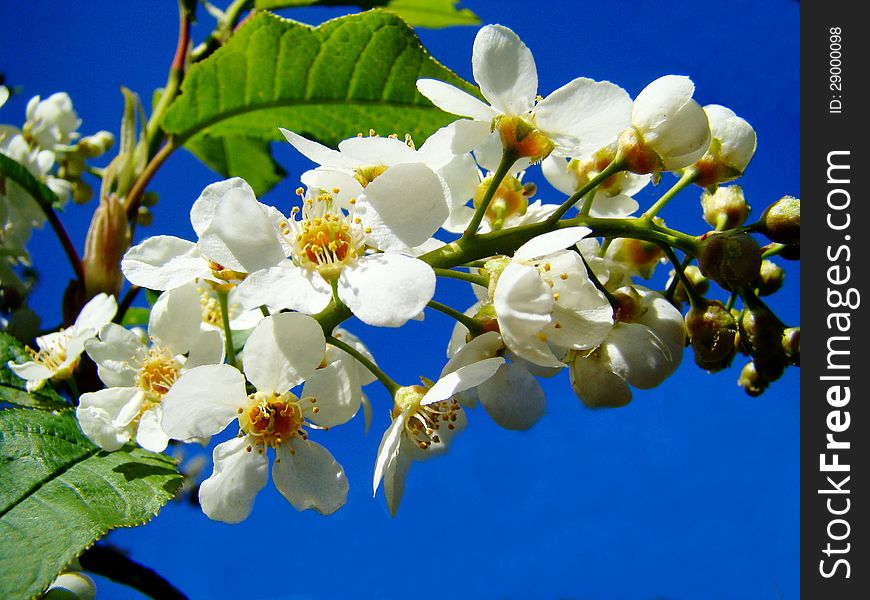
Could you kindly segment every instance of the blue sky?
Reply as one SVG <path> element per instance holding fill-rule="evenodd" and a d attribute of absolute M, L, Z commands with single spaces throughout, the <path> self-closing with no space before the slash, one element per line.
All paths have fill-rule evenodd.
<path fill-rule="evenodd" d="M 480 409 L 469 414 L 470 426 L 445 457 L 414 466 L 398 517 L 390 519 L 381 497 L 371 498 L 371 471 L 380 436 L 387 423 L 387 395 L 374 384 L 367 389 L 375 408 L 372 431 L 364 437 L 361 418 L 318 437 L 345 467 L 352 488 L 347 505 L 331 518 L 294 511 L 270 485 L 258 497 L 251 519 L 234 527 L 210 521 L 192 506 L 169 504 L 149 526 L 113 533 L 108 540 L 129 550 L 133 558 L 159 571 L 193 598 L 391 598 L 448 596 L 452 598 L 709 599 L 797 598 L 798 594 L 798 496 L 799 390 L 795 368 L 760 398 L 749 398 L 735 385 L 739 366 L 711 376 L 698 370 L 687 352 L 680 370 L 658 389 L 636 393 L 632 405 L 615 411 L 589 411 L 574 398 L 564 373 L 547 382 L 548 412 L 537 426 L 524 434 L 499 430 Z M 512 27 L 535 53 L 543 95 L 577 76 L 611 80 L 634 96 L 649 82 L 665 73 L 691 76 L 699 103 L 725 104 L 756 127 L 759 148 L 741 183 L 755 216 L 783 194 L 799 195 L 799 3 L 791 1 L 589 2 L 468 0 L 465 4 L 487 22 Z M 121 84 L 145 97 L 162 84 L 174 50 L 177 14 L 172 0 L 1 3 L 0 16 L 8 31 L 0 40 L 0 69 L 23 93 L 0 110 L 0 122 L 21 124 L 27 97 L 63 90 L 70 92 L 87 134 L 105 128 L 117 133 L 122 107 Z M 440 372 L 451 323 L 438 313 L 398 330 L 376 330 L 351 320 L 347 327 L 362 337 L 393 378 L 405 384 Z M 183 151 L 175 154 L 151 185 L 161 196 L 152 226 L 136 233 L 193 236 L 186 212 L 203 187 L 219 178 Z M 37 310 L 53 323 L 69 271 L 49 230 L 35 235 L 30 248 L 44 278 L 32 299 Z M 432 55 L 470 81 L 473 27 L 418 32 Z M 292 176 L 262 200 L 287 210 L 300 173 L 311 166 L 284 145 L 275 145 L 276 155 Z M 699 234 L 703 229 L 696 190 L 681 193 L 662 214 L 669 224 Z M 799 323 L 799 274 L 795 263 L 787 263 L 786 285 L 772 303 L 785 322 Z M 68 208 L 65 218 L 80 249 L 94 204 Z M 438 297 L 462 308 L 472 300 L 463 286 L 439 283 Z M 334 8 L 284 13 L 313 24 L 343 12 Z M 99 598 L 138 598 L 134 593 L 101 581 Z M 204 13 L 194 33 L 201 39 L 211 21 Z M 542 198 L 559 198 L 539 180 Z M 646 207 L 656 193 L 639 198 Z M 658 194 L 674 179 L 666 175 Z"/>

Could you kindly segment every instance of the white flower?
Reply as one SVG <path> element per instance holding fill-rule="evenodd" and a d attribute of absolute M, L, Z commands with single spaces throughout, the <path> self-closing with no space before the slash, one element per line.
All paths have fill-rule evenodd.
<path fill-rule="evenodd" d="M 479 146 L 490 133 L 493 120 L 500 116 L 517 117 L 549 138 L 557 148 L 572 156 L 586 155 L 612 143 L 629 122 L 631 99 L 623 89 L 609 82 L 598 82 L 585 78 L 577 78 L 537 102 L 538 77 L 534 59 L 530 51 L 513 31 L 500 25 L 487 25 L 479 31 L 474 42 L 472 57 L 473 76 L 489 105 L 448 84 L 433 79 L 420 79 L 417 83 L 418 90 L 442 110 L 472 119 L 454 123 L 454 150 L 467 151 Z"/>
<path fill-rule="evenodd" d="M 403 494 L 406 476 L 413 460 L 424 460 L 446 452 L 453 437 L 466 426 L 466 416 L 454 395 L 482 383 L 491 377 L 504 362 L 503 358 L 490 358 L 463 367 L 441 378 L 427 389 L 422 386 L 409 386 L 400 388 L 395 394 L 394 407 L 391 414 L 392 422 L 381 440 L 376 459 L 373 481 L 373 494 L 377 494 L 377 489 L 383 478 L 385 495 L 391 515 L 395 515 Z"/>
<path fill-rule="evenodd" d="M 27 348 L 33 360 L 20 364 L 9 361 L 8 366 L 18 376 L 27 380 L 26 386 L 28 391 L 38 390 L 49 378 L 59 380 L 69 378 L 78 364 L 86 340 L 95 337 L 102 327 L 111 321 L 117 310 L 115 297 L 101 293 L 93 298 L 83 307 L 74 324 L 68 328 L 36 338 L 38 351 Z"/>
<path fill-rule="evenodd" d="M 292 260 L 248 277 L 239 288 L 239 301 L 244 309 L 265 304 L 274 311 L 287 308 L 313 314 L 324 309 L 332 299 L 331 282 L 335 282 L 338 297 L 363 322 L 375 326 L 398 327 L 419 314 L 435 293 L 435 276 L 432 267 L 408 254 L 415 254 L 414 248 L 425 243 L 444 221 L 448 211 L 440 178 L 422 163 L 408 163 L 392 166 L 367 185 L 364 192 L 344 211 L 338 204 L 333 195 L 318 188 L 303 199 L 302 209 L 294 208 L 291 219 L 284 223 Z M 381 250 L 379 253 L 367 253 L 367 249 Z"/>
<path fill-rule="evenodd" d="M 504 343 L 514 354 L 532 363 L 546 367 L 562 367 L 561 357 L 554 354 L 551 344 L 559 348 L 581 350 L 594 348 L 606 337 L 613 324 L 612 308 L 603 293 L 589 280 L 586 267 L 578 253 L 563 249 L 574 245 L 591 231 L 586 227 L 569 227 L 538 236 L 522 245 L 498 277 L 493 296 L 493 304 Z"/>
<path fill-rule="evenodd" d="M 712 104 L 704 107 L 711 128 L 712 141 L 706 154 L 698 160 L 694 167 L 700 172 L 700 179 L 695 183 L 704 186 L 730 181 L 742 175 L 752 158 L 756 148 L 756 133 L 750 124 L 738 116 L 731 110 L 723 106 Z"/>
<path fill-rule="evenodd" d="M 632 395 L 629 385 L 641 389 L 650 389 L 656 387 L 675 371 L 679 364 L 686 341 L 686 330 L 682 316 L 676 308 L 661 295 L 642 287 L 635 287 L 641 301 L 628 320 L 618 322 L 600 346 L 588 352 L 576 352 L 570 366 L 571 383 L 576 395 L 589 407 L 611 407 L 622 406 L 630 402 Z"/>
<path fill-rule="evenodd" d="M 54 93 L 43 101 L 39 96 L 32 97 L 26 107 L 26 122 L 24 126 L 25 133 L 34 139 L 39 146 L 45 149 L 52 150 L 56 145 L 67 144 L 78 136 L 76 132 L 81 122 L 73 107 L 72 102 L 68 94 L 64 92 Z"/>
<path fill-rule="evenodd" d="M 127 251 L 121 263 L 123 273 L 132 284 L 154 290 L 167 290 L 179 287 L 198 278 L 223 283 L 244 278 L 245 274 L 278 264 L 288 254 L 279 229 L 284 216 L 276 209 L 258 202 L 251 187 L 241 178 L 233 178 L 207 186 L 192 207 L 190 217 L 192 225 L 199 238 L 197 243 L 170 236 L 156 236 L 148 239 Z"/>
<path fill-rule="evenodd" d="M 222 431 L 234 420 L 238 420 L 239 436 L 218 445 L 213 454 L 214 472 L 200 487 L 199 498 L 203 510 L 210 518 L 230 523 L 240 522 L 250 514 L 256 493 L 266 484 L 268 477 L 267 449 L 274 448 L 277 456 L 272 468 L 272 476 L 277 489 L 298 510 L 313 509 L 323 514 L 332 514 L 345 503 L 348 484 L 342 468 L 325 448 L 309 440 L 305 427 L 324 427 L 339 424 L 350 418 L 352 397 L 347 379 L 341 380 L 342 369 L 317 369 L 324 357 L 325 341 L 320 325 L 313 318 L 297 313 L 281 313 L 263 319 L 249 336 L 243 352 L 244 375 L 229 365 L 206 365 L 190 370 L 178 379 L 163 400 L 163 429 L 171 438 L 185 441 L 209 437 Z M 289 391 L 305 381 L 300 397 Z M 257 391 L 250 394 L 246 391 L 246 377 Z"/>
<path fill-rule="evenodd" d="M 196 366 L 223 362 L 224 347 L 221 335 L 216 331 L 202 328 L 196 298 L 189 298 L 190 289 L 180 288 L 164 293 L 152 307 L 148 329 L 151 346 L 135 333 L 111 322 L 101 330 L 99 340 L 88 340 L 85 344 L 86 351 L 98 366 L 98 374 L 107 388 L 96 392 L 82 394 L 76 414 L 84 433 L 96 444 L 106 451 L 115 451 L 132 439 L 142 447 L 153 452 L 163 452 L 169 439 L 161 427 L 163 398 L 181 374 Z"/>
<path fill-rule="evenodd" d="M 367 433 L 371 423 L 371 406 L 366 395 L 361 391 L 363 387 L 375 381 L 376 377 L 363 364 L 346 352 L 335 346 L 328 344 L 326 348 L 326 353 L 321 368 L 333 368 L 344 372 L 336 376 L 348 382 L 350 399 L 346 406 L 346 413 L 350 415 L 348 420 L 356 414 L 361 405 L 364 411 L 365 430 Z M 349 345 L 372 362 L 376 364 L 373 356 L 360 339 L 345 329 L 337 327 L 331 336 Z"/>
<path fill-rule="evenodd" d="M 494 375 L 475 388 L 458 393 L 456 397 L 464 406 L 474 407 L 479 401 L 491 418 L 502 427 L 513 430 L 527 430 L 540 419 L 546 409 L 546 399 L 543 391 L 530 369 L 535 369 L 529 363 L 516 357 L 511 357 L 511 362 L 506 362 L 500 366 Z M 441 372 L 442 377 L 467 365 L 505 354 L 506 348 L 498 332 L 490 331 L 478 336 L 462 346 L 450 359 Z M 462 343 L 468 330 L 458 322 L 455 330 L 462 332 Z"/>
<path fill-rule="evenodd" d="M 693 99 L 694 83 L 686 76 L 667 75 L 653 81 L 643 89 L 634 101 L 631 118 L 631 127 L 620 137 L 620 144 L 628 153 L 632 171 L 639 173 L 649 173 L 663 170 L 672 171 L 688 166 L 703 156 L 710 144 L 711 136 L 707 116 L 702 107 Z"/>

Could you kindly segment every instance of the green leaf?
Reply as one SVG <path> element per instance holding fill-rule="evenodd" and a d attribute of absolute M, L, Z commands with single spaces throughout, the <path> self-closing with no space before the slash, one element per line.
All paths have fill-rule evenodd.
<path fill-rule="evenodd" d="M 61 201 L 55 193 L 46 185 L 40 181 L 34 176 L 22 165 L 16 161 L 0 153 L 0 176 L 6 176 L 19 185 L 35 199 L 45 211 L 51 211 L 53 207 L 62 205 Z"/>
<path fill-rule="evenodd" d="M 277 180 L 276 163 L 266 159 L 267 141 L 283 139 L 277 127 L 284 127 L 333 147 L 341 140 L 372 129 L 383 135 L 410 133 L 418 145 L 434 131 L 456 119 L 435 107 L 415 89 L 417 78 L 436 78 L 478 95 L 478 91 L 431 57 L 408 25 L 393 13 L 376 10 L 338 18 L 314 28 L 263 12 L 256 14 L 210 57 L 192 66 L 182 86 L 182 93 L 168 109 L 162 123 L 165 131 L 208 164 L 217 165 L 221 174 L 242 176 L 263 186 Z M 216 150 L 216 139 L 223 142 L 220 152 Z"/>
<path fill-rule="evenodd" d="M 480 19 L 469 9 L 457 8 L 458 0 L 256 0 L 255 8 L 273 10 L 306 6 L 357 6 L 364 9 L 368 9 L 380 7 L 395 13 L 412 26 L 428 28 L 441 28 L 458 25 L 476 25 L 480 23 Z"/>
<path fill-rule="evenodd" d="M 121 325 L 126 327 L 143 326 L 147 326 L 150 316 L 150 309 L 143 307 L 129 307 L 126 311 L 122 320 Z"/>
<path fill-rule="evenodd" d="M 26 380 L 19 377 L 8 367 L 8 362 L 23 363 L 32 360 L 21 342 L 6 333 L 0 332 L 0 375 L 0 401 L 22 406 L 46 409 L 57 409 L 70 406 L 47 382 L 41 389 L 34 392 L 27 392 L 26 387 Z"/>
<path fill-rule="evenodd" d="M 0 410 L 0 576 L 0 598 L 25 598 L 38 596 L 71 561 L 112 528 L 137 526 L 146 522 L 178 492 L 182 481 L 171 458 L 130 446 L 113 453 L 101 451 L 83 435 L 71 411 L 56 413 L 23 409 Z"/>
<path fill-rule="evenodd" d="M 258 196 L 264 194 L 280 182 L 287 173 L 270 155 L 269 142 L 248 137 L 237 136 L 215 137 L 206 134 L 195 137 L 189 141 L 186 147 L 208 166 L 225 177 L 229 177 L 236 174 L 246 174 L 245 178 Z"/>

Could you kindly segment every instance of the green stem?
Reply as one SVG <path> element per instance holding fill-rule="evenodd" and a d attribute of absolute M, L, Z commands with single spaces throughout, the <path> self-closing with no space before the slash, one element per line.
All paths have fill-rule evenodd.
<path fill-rule="evenodd" d="M 232 332 L 230 327 L 230 323 L 228 305 L 228 292 L 219 288 L 216 291 L 218 297 L 222 321 L 225 337 L 225 351 L 228 365 L 238 368 L 235 351 L 232 338 Z"/>
<path fill-rule="evenodd" d="M 679 276 L 675 276 L 668 287 L 664 294 L 665 298 L 672 302 L 677 288 L 678 283 L 681 281 Z M 692 262 L 693 258 L 690 254 L 686 254 L 680 264 L 680 266 L 684 273 L 686 267 Z M 675 271 L 676 274 L 676 268 Z"/>
<path fill-rule="evenodd" d="M 115 318 L 112 320 L 116 323 L 120 324 L 123 320 L 126 313 L 130 307 L 141 289 L 139 286 L 133 285 L 127 291 L 119 303 Z"/>
<path fill-rule="evenodd" d="M 579 189 L 571 196 L 547 219 L 546 223 L 551 224 L 555 223 L 565 215 L 570 208 L 574 206 L 577 202 L 600 185 L 604 181 L 611 176 L 623 170 L 625 166 L 624 159 L 619 152 L 612 162 L 604 169 Z"/>
<path fill-rule="evenodd" d="M 253 5 L 253 0 L 234 0 L 224 12 L 224 17 L 218 23 L 214 30 L 205 41 L 198 45 L 191 53 L 191 62 L 198 62 L 206 58 L 210 55 L 226 41 L 238 23 L 242 12 L 249 7 Z"/>
<path fill-rule="evenodd" d="M 471 317 L 448 306 L 433 300 L 428 303 L 428 306 L 451 317 L 466 327 L 473 336 L 477 336 L 484 332 L 484 330 L 478 322 Z"/>
<path fill-rule="evenodd" d="M 261 314 L 265 317 L 269 317 L 270 315 L 270 311 L 269 311 L 267 306 L 264 304 L 259 307 Z"/>
<path fill-rule="evenodd" d="M 79 403 L 80 393 L 76 382 L 74 376 L 70 376 L 70 377 L 66 379 L 66 383 L 71 395 L 73 405 L 78 406 Z"/>
<path fill-rule="evenodd" d="M 479 227 L 493 197 L 503 179 L 507 175 L 518 158 L 512 153 L 506 149 L 503 152 L 500 162 L 487 190 L 479 205 L 477 207 L 471 220 L 463 233 L 462 238 L 470 238 L 476 236 Z"/>
<path fill-rule="evenodd" d="M 696 308 L 700 308 L 704 306 L 704 300 L 696 291 L 691 281 L 685 274 L 681 263 L 678 259 L 670 246 L 662 245 L 662 249 L 665 254 L 672 263 L 676 273 L 680 280 L 683 284 L 687 294 L 691 307 Z"/>
<path fill-rule="evenodd" d="M 656 214 L 667 205 L 667 203 L 681 191 L 693 183 L 699 178 L 700 174 L 693 169 L 687 169 L 676 183 L 662 196 L 640 217 L 642 220 L 651 221 Z"/>
<path fill-rule="evenodd" d="M 397 390 L 401 387 L 367 357 L 352 346 L 332 336 L 327 336 L 327 342 L 349 354 L 358 361 L 372 373 L 385 387 L 391 396 L 394 396 Z"/>
<path fill-rule="evenodd" d="M 127 195 L 126 202 L 126 210 L 129 221 L 135 222 L 135 218 L 143 196 L 147 186 L 162 165 L 177 147 L 171 137 L 167 142 L 151 159 L 143 171 L 134 183 Z"/>
<path fill-rule="evenodd" d="M 489 277 L 482 275 L 477 275 L 470 273 L 443 268 L 432 268 L 435 272 L 436 276 L 461 280 L 477 284 L 483 287 L 488 287 L 489 283 Z"/>

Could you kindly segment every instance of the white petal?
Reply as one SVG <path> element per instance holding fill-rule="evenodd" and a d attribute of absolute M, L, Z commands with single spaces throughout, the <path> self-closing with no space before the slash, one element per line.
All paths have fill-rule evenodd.
<path fill-rule="evenodd" d="M 114 296 L 101 293 L 90 300 L 82 309 L 75 322 L 75 328 L 78 330 L 89 329 L 96 332 L 113 319 L 117 311 L 117 303 Z"/>
<path fill-rule="evenodd" d="M 396 254 L 376 254 L 360 258 L 354 266 L 345 267 L 338 281 L 338 292 L 341 299 L 361 321 L 370 325 L 388 327 L 398 327 L 419 314 L 434 295 L 436 279 L 431 267 L 418 259 Z"/>
<path fill-rule="evenodd" d="M 205 365 L 193 369 L 182 374 L 164 397 L 162 404 L 163 409 L 162 428 L 171 438 L 186 441 L 195 438 L 207 438 L 221 431 L 238 416 L 238 409 L 247 406 L 247 395 L 244 378 L 238 370 L 228 365 Z"/>
<path fill-rule="evenodd" d="M 529 260 L 539 258 L 570 247 L 577 243 L 592 231 L 586 227 L 568 227 L 543 234 L 533 238 L 524 244 L 516 251 L 514 258 L 518 260 Z"/>
<path fill-rule="evenodd" d="M 152 307 L 149 319 L 148 332 L 156 344 L 171 351 L 173 355 L 184 354 L 189 350 L 191 339 L 201 331 L 202 317 L 202 307 L 196 281 L 165 292 L 157 299 Z"/>
<path fill-rule="evenodd" d="M 285 255 L 270 211 L 256 199 L 253 191 L 245 181 L 238 177 L 206 186 L 191 212 L 192 221 L 201 204 L 213 208 L 213 214 L 205 227 L 199 226 L 199 248 L 205 256 L 223 266 L 236 271 L 251 272 L 274 265 L 284 259 Z"/>
<path fill-rule="evenodd" d="M 100 332 L 100 340 L 94 339 L 85 341 L 85 347 L 88 354 L 97 365 L 99 377 L 107 387 L 134 387 L 139 362 L 144 356 L 146 351 L 145 344 L 136 334 L 114 323 L 108 323 Z"/>
<path fill-rule="evenodd" d="M 299 152 L 314 162 L 320 165 L 344 169 L 352 169 L 361 164 L 357 161 L 353 160 L 339 152 L 314 141 L 308 139 L 286 129 L 278 128 L 290 144 Z"/>
<path fill-rule="evenodd" d="M 211 273 L 207 260 L 202 257 L 194 243 L 171 236 L 154 236 L 131 248 L 124 256 L 121 263 L 122 272 L 132 284 L 155 290 L 166 290 L 181 286 L 199 277 L 210 278 Z"/>
<path fill-rule="evenodd" d="M 311 441 L 292 438 L 289 444 L 281 447 L 280 460 L 273 463 L 272 476 L 276 487 L 283 496 L 299 511 L 311 508 L 324 515 L 332 514 L 345 504 L 349 487 L 347 479 L 342 468 L 324 447 Z M 284 451 L 289 446 L 293 452 Z"/>
<path fill-rule="evenodd" d="M 323 359 L 325 351 L 325 339 L 320 325 L 312 317 L 299 313 L 279 313 L 263 319 L 252 332 L 247 341 L 243 353 L 243 360 L 245 375 L 258 391 L 284 393 L 302 382 L 313 373 Z"/>
<path fill-rule="evenodd" d="M 319 168 L 307 171 L 300 177 L 301 182 L 316 194 L 318 190 L 329 192 L 333 196 L 333 200 L 337 206 L 345 210 L 351 210 L 350 200 L 359 197 L 364 191 L 362 184 L 347 172 L 324 168 Z"/>
<path fill-rule="evenodd" d="M 541 162 L 541 169 L 548 182 L 559 191 L 569 196 L 574 194 L 578 188 L 577 177 L 568 169 L 569 161 L 563 156 L 554 152 Z"/>
<path fill-rule="evenodd" d="M 256 494 L 268 482 L 268 461 L 266 455 L 253 451 L 246 451 L 249 443 L 247 437 L 238 437 L 218 445 L 214 450 L 213 456 L 214 470 L 212 475 L 200 485 L 199 500 L 204 513 L 211 519 L 229 523 L 238 523 L 244 520 L 251 512 Z"/>
<path fill-rule="evenodd" d="M 315 314 L 325 309 L 333 297 L 330 285 L 316 272 L 302 269 L 287 260 L 277 266 L 257 271 L 246 278 L 236 289 L 235 301 L 245 310 L 259 309 L 264 304 L 273 312 L 289 309 L 309 314 Z"/>
<path fill-rule="evenodd" d="M 368 137 L 354 137 L 343 140 L 338 146 L 340 152 L 363 164 L 392 166 L 404 163 L 422 162 L 422 157 L 403 141 L 396 138 L 373 136 Z"/>
<path fill-rule="evenodd" d="M 394 418 L 382 437 L 376 456 L 372 488 L 374 496 L 388 466 L 392 463 L 399 448 L 401 435 L 404 430 L 404 424 L 407 411 Z"/>
<path fill-rule="evenodd" d="M 671 372 L 672 355 L 666 344 L 652 331 L 648 327 L 635 323 L 619 323 L 613 330 L 602 348 L 611 362 L 611 369 L 630 384 L 641 389 L 650 389 L 660 384 Z"/>
<path fill-rule="evenodd" d="M 162 416 L 162 407 L 159 405 L 151 409 L 144 412 L 139 420 L 139 424 L 136 436 L 136 441 L 138 445 L 152 452 L 163 452 L 166 448 L 170 439 L 163 430 L 160 423 Z"/>
<path fill-rule="evenodd" d="M 9 361 L 7 365 L 18 377 L 27 380 L 27 390 L 32 391 L 38 389 L 44 384 L 45 380 L 49 379 L 54 375 L 53 371 L 42 365 L 32 361 L 20 364 Z"/>
<path fill-rule="evenodd" d="M 408 473 L 413 462 L 409 454 L 400 450 L 390 464 L 384 475 L 384 493 L 388 508 L 391 516 L 395 517 L 397 513 L 404 491 Z"/>
<path fill-rule="evenodd" d="M 472 56 L 472 63 L 474 79 L 479 85 L 483 95 L 493 107 L 503 113 L 521 115 L 531 111 L 537 91 L 538 81 L 535 63 L 531 52 L 515 33 L 508 28 L 498 25 L 490 25 L 482 28 L 475 38 Z"/>
<path fill-rule="evenodd" d="M 108 388 L 96 392 L 81 394 L 80 403 L 76 410 L 76 415 L 82 430 L 89 439 L 106 451 L 115 451 L 131 440 L 133 432 L 131 425 L 131 415 L 136 416 L 143 399 L 142 392 L 136 388 Z"/>
<path fill-rule="evenodd" d="M 598 218 L 623 218 L 628 216 L 635 212 L 639 207 L 639 203 L 629 196 L 624 194 L 612 196 L 608 196 L 604 194 L 597 193 L 589 212 L 590 216 Z"/>
<path fill-rule="evenodd" d="M 345 352 L 333 346 L 327 347 L 337 352 L 338 358 L 347 364 L 351 364 L 356 371 L 357 379 L 360 385 L 364 386 L 375 381 L 376 377 L 371 372 L 368 368 Z M 350 332 L 340 327 L 334 330 L 332 336 L 340 340 L 349 345 L 371 361 L 376 364 L 376 362 L 372 354 L 359 338 Z"/>
<path fill-rule="evenodd" d="M 683 107 L 690 102 L 694 92 L 694 85 L 690 79 L 685 76 L 667 75 L 659 78 L 647 85 L 637 96 L 632 106 L 632 124 L 644 131 L 655 129 Z"/>
<path fill-rule="evenodd" d="M 576 157 L 589 155 L 615 142 L 620 134 L 631 122 L 632 101 L 627 92 L 620 87 L 609 82 L 597 82 L 587 78 L 578 78 L 553 92 L 537 105 L 535 112 L 537 126 L 558 145 L 569 151 L 570 155 Z"/>
<path fill-rule="evenodd" d="M 487 413 L 499 425 L 510 430 L 526 430 L 537 422 L 546 411 L 546 399 L 544 393 L 534 376 L 516 362 L 502 365 L 491 378 L 478 387 L 478 396 Z"/>
<path fill-rule="evenodd" d="M 602 361 L 593 355 L 587 358 L 578 356 L 570 367 L 570 374 L 571 384 L 577 397 L 587 406 L 594 408 L 613 407 L 619 407 L 627 404 L 631 401 L 632 393 L 627 383 L 610 369 L 607 361 Z"/>
<path fill-rule="evenodd" d="M 440 378 L 426 393 L 420 401 L 420 405 L 428 405 L 449 399 L 455 394 L 479 385 L 493 376 L 500 366 L 504 364 L 504 359 L 500 357 L 494 357 L 470 364 Z"/>
<path fill-rule="evenodd" d="M 366 236 L 366 243 L 385 251 L 400 251 L 422 244 L 438 230 L 449 214 L 448 202 L 449 191 L 441 178 L 425 165 L 418 163 L 398 165 L 390 168 L 367 186 L 364 196 L 365 202 L 360 205 L 363 225 L 372 230 Z"/>
<path fill-rule="evenodd" d="M 473 96 L 449 84 L 433 79 L 417 79 L 417 89 L 434 104 L 439 108 L 449 113 L 470 118 L 479 121 L 485 122 L 488 127 L 493 118 L 499 113 Z"/>
<path fill-rule="evenodd" d="M 550 315 L 554 301 L 550 288 L 542 281 L 535 268 L 512 262 L 503 271 L 496 287 L 493 301 L 504 343 L 513 352 L 529 361 L 545 366 L 560 366 L 559 362 L 549 349 L 545 341 L 537 336 L 551 321 Z"/>
<path fill-rule="evenodd" d="M 216 364 L 222 363 L 225 357 L 225 349 L 224 338 L 221 331 L 210 329 L 205 329 L 196 333 L 188 342 L 187 360 L 184 363 L 184 369 L 189 370 L 198 366 Z"/>
<path fill-rule="evenodd" d="M 442 377 L 447 374 L 455 371 L 460 368 L 485 359 L 495 357 L 499 351 L 504 348 L 501 336 L 498 332 L 490 331 L 476 337 L 459 349 L 446 364 L 441 373 Z M 462 328 L 463 343 L 467 329 Z M 456 326 L 461 326 L 458 322 Z"/>
<path fill-rule="evenodd" d="M 355 416 L 360 406 L 360 395 L 353 393 L 352 383 L 347 370 L 342 362 L 337 361 L 319 369 L 307 378 L 301 394 L 303 407 L 307 408 L 308 404 L 305 399 L 311 397 L 316 398 L 317 413 L 306 411 L 306 419 L 321 427 L 331 427 L 345 423 Z"/>

